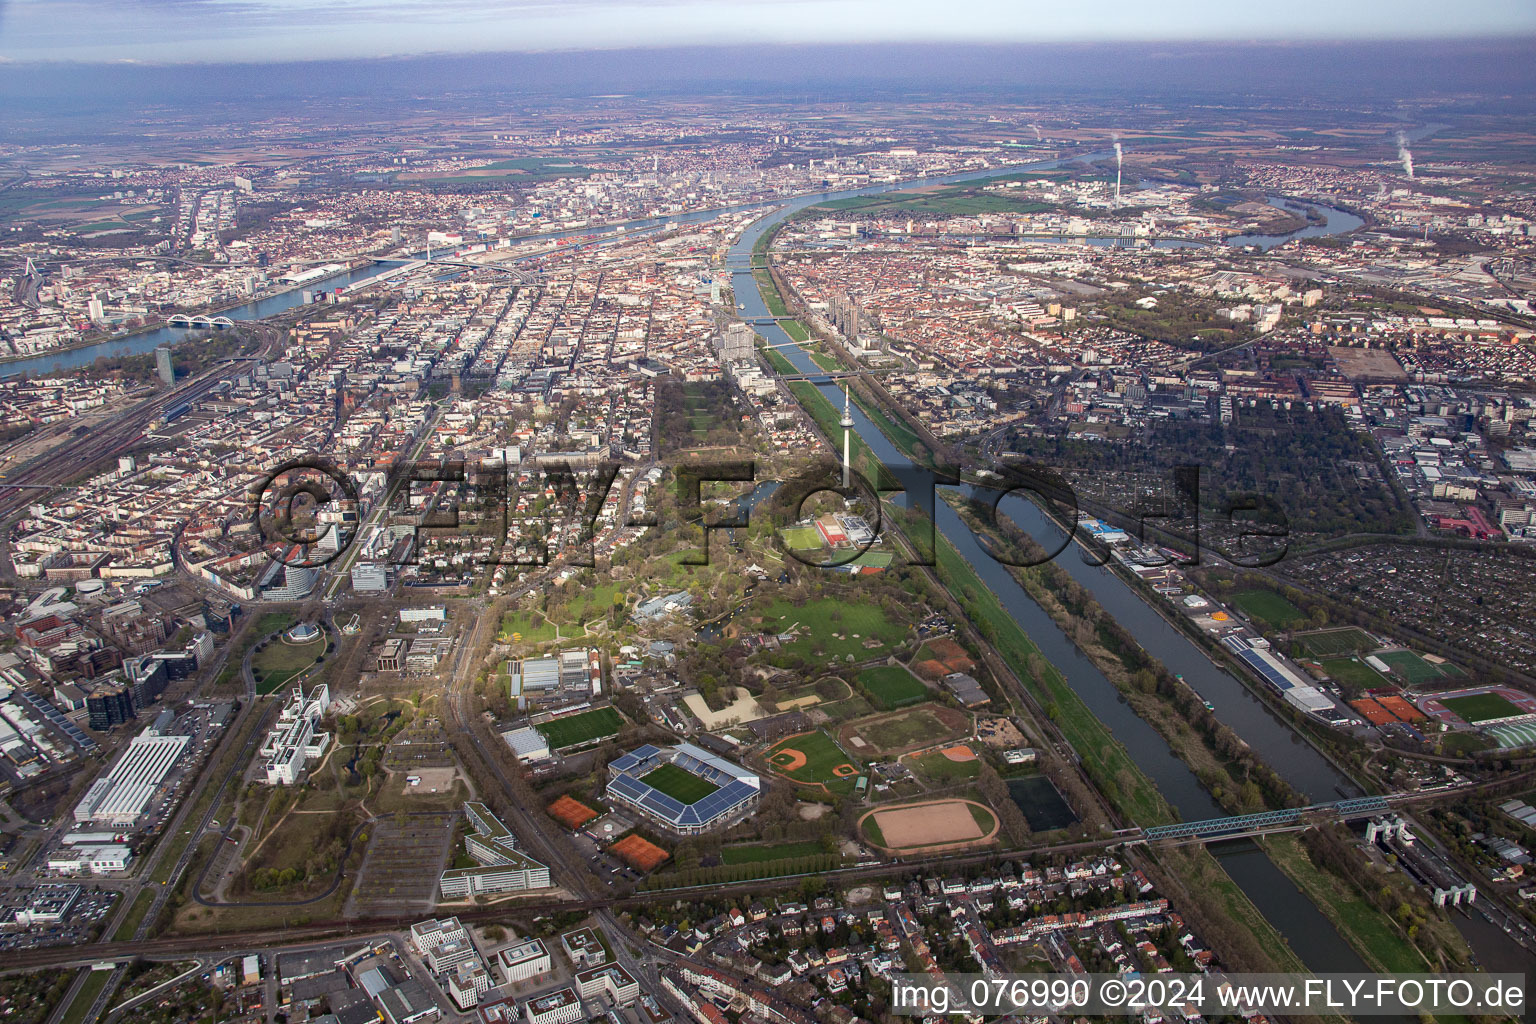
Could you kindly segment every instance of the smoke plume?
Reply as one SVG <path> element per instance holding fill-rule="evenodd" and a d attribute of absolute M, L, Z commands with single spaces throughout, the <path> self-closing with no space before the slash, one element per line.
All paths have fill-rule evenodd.
<path fill-rule="evenodd" d="M 1400 130 L 1397 134 L 1398 156 L 1408 180 L 1414 180 L 1414 170 L 1412 154 L 1408 147 L 1406 136 Z"/>

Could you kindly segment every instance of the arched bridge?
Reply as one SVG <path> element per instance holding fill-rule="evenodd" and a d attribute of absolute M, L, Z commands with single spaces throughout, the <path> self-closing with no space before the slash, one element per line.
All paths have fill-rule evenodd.
<path fill-rule="evenodd" d="M 169 326 L 174 327 L 216 329 L 228 328 L 234 326 L 234 321 L 226 316 L 210 316 L 203 314 L 192 316 L 182 313 L 172 314 L 167 322 Z"/>

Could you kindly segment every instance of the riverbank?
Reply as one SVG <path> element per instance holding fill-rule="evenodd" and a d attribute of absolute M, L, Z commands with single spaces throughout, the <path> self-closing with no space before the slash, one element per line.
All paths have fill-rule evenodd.
<path fill-rule="evenodd" d="M 1125 821 L 1146 825 L 1173 822 L 1179 816 L 1119 742 L 1003 607 L 1000 600 L 942 533 L 936 534 L 937 575 L 969 619 L 1019 680 L 1032 689 L 1032 697 L 1062 734 L 1098 792 Z M 1199 932 L 1218 945 L 1233 968 L 1257 971 L 1306 971 L 1306 965 L 1206 847 L 1198 845 L 1145 851 L 1143 864 L 1164 891 L 1181 894 L 1180 907 Z"/>
<path fill-rule="evenodd" d="M 1235 815 L 1304 805 L 1307 801 L 1256 755 L 1246 743 L 1205 708 L 1201 697 L 1115 624 L 1103 607 L 1051 561 L 1042 561 L 1030 567 L 1009 567 L 1010 574 L 1084 655 L 1107 677 L 1140 717 L 1154 728 L 1224 809 Z M 1031 559 L 1044 559 L 1046 552 L 1009 523 L 986 524 L 974 505 L 950 491 L 943 496 L 974 535 L 997 550 L 1027 548 Z"/>
<path fill-rule="evenodd" d="M 1120 628 L 1105 636 L 1107 613 L 1087 594 L 1072 596 L 1076 583 L 1053 563 L 1045 562 L 1026 568 L 1010 568 L 1010 574 L 1121 693 L 1138 716 L 1154 728 L 1222 806 L 1233 814 L 1304 804 L 1304 800 L 1227 727 L 1216 721 L 1190 687 L 1170 677 L 1165 666 L 1138 647 L 1145 663 L 1138 665 L 1124 653 L 1127 642 L 1136 643 Z M 1417 889 L 1396 892 L 1391 904 L 1418 919 L 1412 933 L 1353 882 L 1311 859 L 1303 845 L 1290 835 L 1266 837 L 1259 845 L 1271 862 L 1317 906 L 1364 962 L 1381 971 L 1425 971 L 1467 967 L 1469 950 L 1449 921 L 1441 918 Z M 986 542 L 1030 540 L 982 522 L 974 507 L 951 494 L 945 496 L 967 527 Z M 1431 961 L 1412 939 L 1421 932 L 1431 937 L 1438 954 Z M 1370 872 L 1370 865 L 1350 843 L 1338 855 L 1356 860 L 1356 871 Z M 1044 550 L 1033 544 L 1035 557 L 1044 556 Z"/>

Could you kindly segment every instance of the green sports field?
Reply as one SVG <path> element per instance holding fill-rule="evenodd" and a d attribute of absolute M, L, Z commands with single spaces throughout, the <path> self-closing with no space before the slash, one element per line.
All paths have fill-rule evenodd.
<path fill-rule="evenodd" d="M 1362 661 L 1356 661 L 1349 658 L 1332 658 L 1319 662 L 1329 675 L 1343 684 L 1364 689 L 1369 689 L 1387 685 L 1387 680 L 1367 664 Z"/>
<path fill-rule="evenodd" d="M 1518 716 L 1525 713 L 1520 708 L 1504 697 L 1493 693 L 1483 693 L 1457 697 L 1444 698 L 1441 702 L 1448 709 L 1469 724 L 1477 724 L 1481 722 Z"/>
<path fill-rule="evenodd" d="M 549 743 L 551 749 L 558 750 L 581 743 L 617 734 L 623 724 L 623 718 L 614 708 L 600 708 L 553 720 L 536 726 Z"/>
<path fill-rule="evenodd" d="M 832 784 L 845 781 L 832 770 L 838 766 L 851 763 L 851 759 L 823 730 L 812 733 L 788 738 L 771 747 L 767 754 L 768 762 L 787 777 L 795 781 L 810 784 Z M 779 756 L 790 750 L 797 751 L 805 757 L 805 764 L 793 769 L 785 769 L 785 759 Z"/>
<path fill-rule="evenodd" d="M 1303 623 L 1307 620 L 1300 609 L 1282 595 L 1266 590 L 1251 589 L 1237 592 L 1231 603 L 1250 617 L 1261 619 L 1272 626 L 1286 628 Z"/>
<path fill-rule="evenodd" d="M 823 547 L 823 541 L 819 532 L 813 527 L 787 527 L 780 531 L 781 536 L 786 546 L 792 550 L 815 550 Z"/>
<path fill-rule="evenodd" d="M 1460 670 L 1450 665 L 1437 666 L 1427 661 L 1418 654 L 1408 649 L 1386 652 L 1380 652 L 1376 655 L 1392 669 L 1394 673 L 1410 684 L 1418 684 L 1434 681 L 1446 676 L 1460 675 Z"/>
<path fill-rule="evenodd" d="M 1347 627 L 1306 633 L 1297 635 L 1293 638 L 1305 653 L 1321 658 L 1364 652 L 1374 649 L 1378 644 L 1365 632 L 1355 627 Z"/>
<path fill-rule="evenodd" d="M 713 783 L 690 773 L 673 764 L 664 763 L 642 777 L 640 781 L 673 798 L 684 804 L 692 804 L 717 791 L 719 787 Z"/>
<path fill-rule="evenodd" d="M 926 699 L 929 694 L 928 688 L 907 670 L 898 666 L 881 666 L 864 670 L 858 675 L 858 682 L 869 695 L 875 705 L 882 710 L 891 710 Z"/>
<path fill-rule="evenodd" d="M 943 784 L 978 778 L 981 772 L 981 763 L 979 759 L 964 761 L 953 761 L 941 751 L 935 751 L 912 759 L 913 765 L 922 776 L 930 781 Z"/>

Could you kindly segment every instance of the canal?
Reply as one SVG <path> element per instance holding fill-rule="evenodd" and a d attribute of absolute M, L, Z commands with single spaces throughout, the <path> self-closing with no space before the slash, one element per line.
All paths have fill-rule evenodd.
<path fill-rule="evenodd" d="M 1090 709 L 1108 727 L 1183 818 L 1191 820 L 1226 814 L 1157 732 L 1133 712 L 1110 681 L 1078 649 L 1001 565 L 986 554 L 980 543 L 947 503 L 935 502 L 936 528 L 953 544 Z M 1308 966 L 1315 971 L 1364 971 L 1368 968 L 1328 920 L 1251 841 L 1236 841 L 1211 847 L 1223 867 Z M 1255 707 L 1233 729 L 1257 750 L 1286 752 L 1268 762 L 1302 792 L 1324 799 L 1335 798 L 1335 787 L 1349 785 L 1317 752 L 1297 739 L 1285 723 Z M 1139 615 L 1127 615 L 1126 627 L 1170 668 L 1208 686 L 1228 705 L 1233 720 L 1245 690 L 1229 676 L 1230 692 L 1206 676 L 1221 671 L 1191 645 L 1181 652 L 1176 646 L 1178 635 L 1143 603 Z M 730 250 L 732 264 L 746 264 L 759 237 L 793 212 L 828 198 L 819 196 L 800 199 L 754 223 Z M 882 462 L 894 469 L 911 463 L 854 405 L 854 429 Z M 815 374 L 821 369 L 776 323 L 755 328 L 802 373 Z M 736 298 L 746 319 L 769 317 L 768 309 L 749 272 L 739 270 Z M 819 385 L 836 408 L 842 405 L 835 383 Z M 994 172 L 947 176 L 951 180 L 990 176 Z M 1132 612 L 1129 604 L 1109 610 L 1116 615 Z M 882 190 L 876 189 L 837 193 L 838 197 Z M 1024 510 L 1015 505 L 1006 509 L 1025 518 Z"/>

